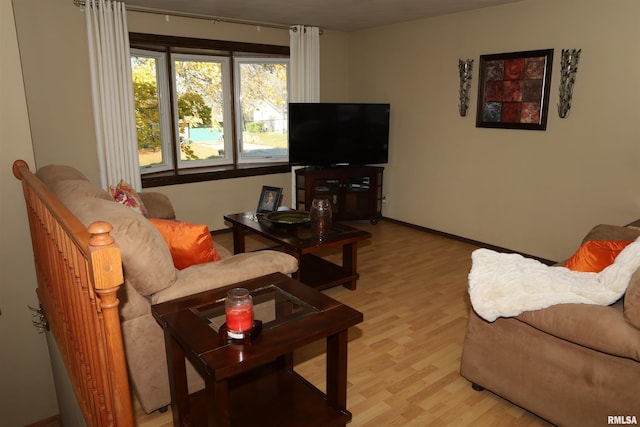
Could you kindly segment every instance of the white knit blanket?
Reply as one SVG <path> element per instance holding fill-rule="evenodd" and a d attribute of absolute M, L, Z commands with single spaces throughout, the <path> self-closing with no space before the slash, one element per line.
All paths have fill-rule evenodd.
<path fill-rule="evenodd" d="M 565 303 L 576 303 L 606 305 L 612 304 L 623 296 L 633 274 L 640 266 L 640 238 L 623 249 L 612 264 L 599 273 L 579 272 L 572 271 L 564 267 L 548 266 L 536 260 L 527 258 L 517 254 L 500 253 L 487 249 L 477 249 L 472 254 L 472 265 L 469 277 L 469 292 L 472 305 L 476 313 L 491 323 L 499 317 L 509 317 L 516 316 L 525 311 L 535 310 Z"/>

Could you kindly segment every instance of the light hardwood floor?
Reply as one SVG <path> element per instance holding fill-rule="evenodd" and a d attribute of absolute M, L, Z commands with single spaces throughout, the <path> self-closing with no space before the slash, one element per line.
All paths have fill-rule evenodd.
<path fill-rule="evenodd" d="M 470 254 L 476 247 L 466 243 L 381 220 L 376 226 L 365 222 L 353 222 L 354 226 L 371 232 L 374 238 L 359 245 L 358 258 L 359 281 L 355 292 L 339 287 L 322 292 L 364 313 L 364 322 L 351 329 L 348 359 L 348 408 L 354 415 L 350 427 L 422 426 L 551 426 L 547 422 L 487 391 L 477 392 L 459 374 L 460 357 L 469 307 L 467 292 L 467 277 L 470 267 Z M 324 391 L 324 348 L 320 342 L 306 347 L 295 354 L 296 370 Z M 138 426 L 143 427 L 171 427 L 171 412 L 146 415 L 136 406 Z M 230 233 L 213 236 L 217 242 L 230 249 L 232 245 Z M 247 250 L 263 247 L 264 242 L 257 239 L 247 239 Z M 341 254 L 335 250 L 322 254 L 338 262 Z"/>

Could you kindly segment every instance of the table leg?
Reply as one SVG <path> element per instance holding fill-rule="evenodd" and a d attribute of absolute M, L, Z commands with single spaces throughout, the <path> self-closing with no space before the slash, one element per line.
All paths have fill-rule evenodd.
<path fill-rule="evenodd" d="M 327 337 L 326 362 L 326 370 L 327 400 L 328 404 L 340 411 L 346 411 L 347 379 L 347 353 L 348 331 L 344 330 L 334 335 Z"/>
<path fill-rule="evenodd" d="M 174 426 L 180 426 L 184 425 L 184 419 L 189 410 L 189 400 L 186 374 L 185 355 L 183 350 L 176 340 L 172 338 L 168 330 L 165 329 L 164 334 L 170 386 L 171 402 L 171 406 Z"/>
<path fill-rule="evenodd" d="M 301 281 L 301 265 L 302 257 L 299 253 L 295 252 L 286 252 L 295 257 L 298 263 L 298 269 L 292 274 L 292 278 L 296 280 Z"/>
<path fill-rule="evenodd" d="M 209 403 L 207 406 L 208 427 L 228 427 L 231 425 L 230 412 L 230 408 L 228 382 L 227 380 L 217 381 L 211 377 L 207 377 L 205 380 L 205 392 L 207 395 L 207 400 Z"/>
<path fill-rule="evenodd" d="M 232 227 L 233 240 L 234 254 L 237 254 L 245 252 L 245 232 L 243 228 L 237 225 L 233 224 Z"/>
<path fill-rule="evenodd" d="M 342 261 L 343 269 L 350 275 L 357 275 L 357 243 L 352 243 L 343 245 Z M 351 290 L 356 290 L 356 285 L 357 277 L 352 280 L 343 284 L 344 287 Z"/>

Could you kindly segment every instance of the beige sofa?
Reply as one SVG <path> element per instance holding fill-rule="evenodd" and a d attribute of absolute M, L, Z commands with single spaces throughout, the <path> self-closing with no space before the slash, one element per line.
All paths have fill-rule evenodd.
<path fill-rule="evenodd" d="M 461 375 L 469 380 L 477 390 L 487 389 L 559 426 L 603 426 L 621 421 L 640 423 L 640 269 L 633 276 L 623 299 L 610 306 L 579 304 L 559 304 L 545 309 L 525 312 L 513 318 L 498 318 L 494 323 L 487 322 L 471 310 L 469 316 L 461 362 Z M 635 240 L 640 234 L 640 230 L 627 227 L 600 225 L 592 229 L 583 240 Z"/>
<path fill-rule="evenodd" d="M 156 228 L 144 216 L 130 208 L 115 202 L 107 192 L 88 181 L 84 175 L 74 168 L 58 165 L 48 165 L 39 169 L 36 174 L 86 227 L 94 221 L 108 221 L 113 227 L 111 234 L 120 248 L 125 278 L 125 285 L 118 296 L 120 300 L 120 312 L 125 351 L 131 385 L 144 411 L 148 413 L 170 404 L 170 394 L 163 333 L 162 329 L 153 318 L 150 311 L 151 304 L 158 303 L 278 271 L 287 274 L 295 272 L 298 267 L 295 257 L 276 251 L 263 251 L 233 255 L 216 244 L 216 249 L 222 260 L 188 267 L 179 271 L 175 268 L 167 244 Z M 175 219 L 175 212 L 168 198 L 159 192 L 140 192 L 140 196 L 144 202 L 149 218 Z M 190 366 L 188 370 L 190 389 L 194 391 L 204 386 L 202 380 Z"/>

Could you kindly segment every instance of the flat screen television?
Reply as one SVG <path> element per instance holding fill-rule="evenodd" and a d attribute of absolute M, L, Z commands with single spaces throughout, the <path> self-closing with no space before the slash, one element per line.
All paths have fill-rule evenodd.
<path fill-rule="evenodd" d="M 289 144 L 289 164 L 321 167 L 388 163 L 390 104 L 372 103 L 290 103 L 288 124 Z"/>

